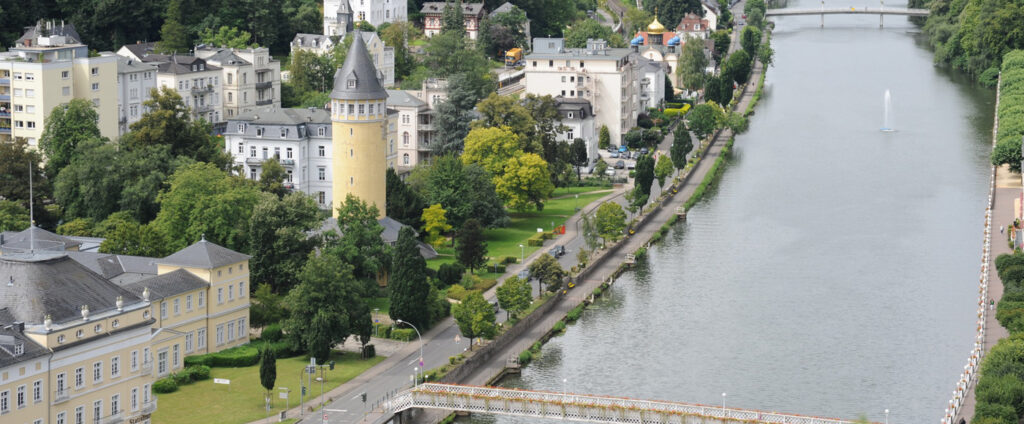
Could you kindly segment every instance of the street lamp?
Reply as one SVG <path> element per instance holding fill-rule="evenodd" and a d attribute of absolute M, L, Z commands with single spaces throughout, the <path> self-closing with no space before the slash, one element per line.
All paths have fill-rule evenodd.
<path fill-rule="evenodd" d="M 419 366 L 421 367 L 424 365 L 423 360 L 423 343 L 421 335 L 418 329 L 412 324 L 408 322 L 404 321 L 398 318 L 396 321 L 397 324 L 404 324 L 408 325 L 413 328 L 416 332 L 420 343 L 420 349 Z"/>
<path fill-rule="evenodd" d="M 567 379 L 565 378 L 563 378 L 563 402 L 565 401 L 564 397 L 565 398 L 567 390 L 566 391 Z"/>
<path fill-rule="evenodd" d="M 524 264 L 524 260 L 525 248 L 523 244 L 519 244 L 519 246 L 521 249 L 521 258 L 520 262 Z"/>
<path fill-rule="evenodd" d="M 725 405 L 725 399 L 727 394 L 724 391 L 722 394 L 722 402 L 723 418 L 726 414 Z"/>
<path fill-rule="evenodd" d="M 417 387 L 418 383 L 419 375 L 419 367 L 414 367 L 414 388 Z"/>
<path fill-rule="evenodd" d="M 885 424 L 888 424 L 888 421 L 889 409 L 885 409 L 884 411 L 885 415 Z"/>
<path fill-rule="evenodd" d="M 579 210 L 578 206 L 578 202 L 579 194 L 575 194 L 574 206 L 574 210 L 577 211 Z"/>

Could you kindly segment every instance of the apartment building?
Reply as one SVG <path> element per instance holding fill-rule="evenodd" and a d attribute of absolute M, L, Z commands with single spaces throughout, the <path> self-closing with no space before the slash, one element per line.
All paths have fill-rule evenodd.
<path fill-rule="evenodd" d="M 183 368 L 185 355 L 216 351 L 248 342 L 248 257 L 202 240 L 166 258 L 147 258 L 79 251 L 80 242 L 33 227 L 24 231 L 0 233 L 0 279 L 9 283 L 0 287 L 0 415 L 4 422 L 61 423 L 148 423 L 158 404 L 151 391 L 153 381 Z"/>
<path fill-rule="evenodd" d="M 424 33 L 427 37 L 431 37 L 441 32 L 443 25 L 442 17 L 444 8 L 449 3 L 442 2 L 424 2 L 422 8 Z M 462 3 L 465 29 L 468 37 L 473 40 L 477 39 L 479 31 L 479 25 L 486 13 L 484 7 L 484 3 Z M 454 6 L 455 2 L 450 4 Z"/>
<path fill-rule="evenodd" d="M 387 108 L 396 112 L 393 117 L 389 115 L 389 124 L 394 124 L 396 140 L 389 141 L 389 152 L 394 152 L 394 163 L 390 165 L 400 174 L 406 173 L 418 164 L 429 160 L 432 149 L 431 145 L 436 133 L 434 123 L 436 106 L 447 98 L 447 81 L 443 79 L 426 79 L 420 90 L 388 90 Z"/>
<path fill-rule="evenodd" d="M 262 162 L 275 159 L 286 169 L 286 187 L 311 195 L 317 200 L 319 206 L 325 209 L 330 208 L 332 197 L 332 127 L 329 112 L 323 109 L 311 108 L 284 109 L 264 107 L 251 112 L 229 118 L 224 136 L 225 150 L 233 156 L 235 165 L 241 168 L 241 174 L 252 180 L 258 180 L 262 171 Z"/>
<path fill-rule="evenodd" d="M 586 144 L 589 163 L 594 163 L 599 158 L 598 153 L 599 140 L 591 105 L 587 99 L 556 97 L 555 102 L 559 115 L 560 124 L 566 129 L 556 134 L 556 140 L 567 143 L 572 143 L 576 138 L 583 139 Z"/>
<path fill-rule="evenodd" d="M 333 48 L 335 44 L 331 36 L 318 34 L 297 33 L 290 43 L 290 52 L 293 56 L 296 51 L 304 51 L 311 52 L 318 55 L 323 55 L 329 53 Z"/>
<path fill-rule="evenodd" d="M 353 30 L 353 12 L 349 0 L 324 0 L 323 12 L 324 16 L 323 23 L 323 35 L 328 36 L 343 36 Z"/>
<path fill-rule="evenodd" d="M 0 139 L 25 138 L 31 146 L 36 146 L 42 134 L 46 117 L 57 106 L 68 103 L 73 98 L 86 99 L 93 104 L 99 116 L 98 126 L 102 135 L 111 138 L 116 138 L 118 134 L 117 91 L 117 62 L 115 57 L 108 55 L 89 57 L 88 47 L 82 43 L 73 25 L 54 21 L 46 21 L 26 28 L 23 36 L 6 52 L 0 54 Z"/>
<path fill-rule="evenodd" d="M 155 64 L 158 68 L 157 83 L 159 87 L 167 87 L 177 92 L 182 98 L 185 104 L 191 111 L 191 119 L 204 119 L 210 122 L 221 122 L 223 115 L 223 104 L 221 100 L 224 87 L 221 83 L 222 68 L 208 64 L 205 60 L 194 56 L 176 55 L 149 54 L 142 58 L 144 62 Z"/>
<path fill-rule="evenodd" d="M 131 124 L 138 121 L 145 112 L 143 103 L 150 99 L 151 92 L 156 86 L 158 67 L 152 63 L 148 63 L 115 55 L 111 53 L 103 53 L 116 57 L 118 61 L 117 67 L 118 123 L 118 134 L 122 135 L 129 131 Z"/>
<path fill-rule="evenodd" d="M 267 48 L 263 47 L 240 49 L 233 49 L 200 45 L 195 48 L 195 56 L 221 69 L 223 115 L 219 115 L 225 119 L 253 111 L 257 107 L 265 106 L 280 107 L 281 97 L 280 91 L 281 77 L 280 62 L 272 58 Z"/>
<path fill-rule="evenodd" d="M 605 40 L 588 39 L 586 48 L 566 48 L 562 38 L 534 38 L 533 52 L 525 57 L 525 87 L 527 93 L 585 99 L 590 102 L 597 126 L 606 125 L 614 143 L 621 143 L 626 132 L 635 126 L 640 108 L 640 81 L 637 56 L 630 48 L 608 48 Z"/>
<path fill-rule="evenodd" d="M 407 2 L 402 0 L 348 0 L 353 14 L 353 22 L 365 21 L 376 27 L 384 23 L 407 21 Z"/>

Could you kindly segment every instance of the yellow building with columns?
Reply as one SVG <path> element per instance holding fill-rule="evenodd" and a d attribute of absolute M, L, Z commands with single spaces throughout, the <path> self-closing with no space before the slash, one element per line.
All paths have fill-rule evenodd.
<path fill-rule="evenodd" d="M 338 217 L 337 206 L 351 194 L 378 208 L 380 218 L 384 217 L 386 210 L 386 153 L 387 93 L 380 83 L 378 75 L 362 38 L 357 32 L 343 66 L 335 73 L 333 90 L 330 95 L 331 105 L 333 162 L 332 215 Z"/>

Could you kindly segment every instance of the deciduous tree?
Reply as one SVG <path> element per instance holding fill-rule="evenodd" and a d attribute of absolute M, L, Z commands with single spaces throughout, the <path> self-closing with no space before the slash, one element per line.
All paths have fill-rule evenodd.
<path fill-rule="evenodd" d="M 472 349 L 474 338 L 492 338 L 496 332 L 495 313 L 493 306 L 485 300 L 480 292 L 476 291 L 470 291 L 468 296 L 460 303 L 452 306 L 452 314 L 456 321 L 463 336 L 470 339 L 470 349 Z"/>
<path fill-rule="evenodd" d="M 564 31 L 565 37 L 565 46 L 572 48 L 584 48 L 588 39 L 602 39 L 608 42 L 608 47 L 619 48 L 626 47 L 626 43 L 620 35 L 611 31 L 610 27 L 605 26 L 593 19 L 582 19 L 572 24 L 572 26 Z"/>
<path fill-rule="evenodd" d="M 529 307 L 532 301 L 532 288 L 527 280 L 521 279 L 516 276 L 512 276 L 507 279 L 497 288 L 496 292 L 500 307 L 506 310 L 507 314 L 507 318 L 515 316 Z"/>
<path fill-rule="evenodd" d="M 741 33 L 740 40 L 743 50 L 746 51 L 749 57 L 754 57 L 757 53 L 758 48 L 761 42 L 762 32 L 758 28 L 751 26 L 746 26 Z"/>
<path fill-rule="evenodd" d="M 680 121 L 674 131 L 674 136 L 673 143 L 670 149 L 671 160 L 677 169 L 684 169 L 687 162 L 686 156 L 693 148 L 693 144 L 692 137 L 684 122 Z"/>
<path fill-rule="evenodd" d="M 459 231 L 457 236 L 456 251 L 456 255 L 460 264 L 470 269 L 471 274 L 477 268 L 483 266 L 486 262 L 487 246 L 482 227 L 477 219 L 468 219 Z"/>
<path fill-rule="evenodd" d="M 266 285 L 278 293 L 285 293 L 296 284 L 298 277 L 309 255 L 320 244 L 320 236 L 313 235 L 321 226 L 320 210 L 311 196 L 296 192 L 279 199 L 274 196 L 263 194 L 255 205 L 249 218 L 250 264 L 252 283 L 250 287 Z"/>
<path fill-rule="evenodd" d="M 89 101 L 82 99 L 73 99 L 66 104 L 59 105 L 52 110 L 46 120 L 43 134 L 39 141 L 39 146 L 47 156 L 47 162 L 45 167 L 48 178 L 54 179 L 62 169 L 69 164 L 76 150 L 76 146 L 90 139 L 103 139 L 97 125 L 99 118 L 98 114 Z"/>
<path fill-rule="evenodd" d="M 21 137 L 8 141 L 0 141 L 0 194 L 0 198 L 17 202 L 29 210 L 29 200 L 30 196 L 29 183 L 31 178 L 35 206 L 36 220 L 40 222 L 40 215 L 44 213 L 42 200 L 48 198 L 51 191 L 50 184 L 43 171 L 43 159 L 38 150 L 28 148 L 27 141 Z"/>
<path fill-rule="evenodd" d="M 538 155 L 531 153 L 527 153 L 518 157 L 509 159 L 505 167 L 504 174 L 500 178 L 496 178 L 496 192 L 502 197 L 509 208 L 517 210 L 525 210 L 531 206 L 536 207 L 540 211 L 543 207 L 543 200 L 549 197 L 554 190 L 554 186 L 549 177 L 548 164 Z"/>
<path fill-rule="evenodd" d="M 530 264 L 529 268 L 531 276 L 538 279 L 546 287 L 548 291 L 555 291 L 561 287 L 563 279 L 567 274 L 556 259 L 548 253 L 544 253 Z"/>
<path fill-rule="evenodd" d="M 705 103 L 695 106 L 688 116 L 689 126 L 698 138 L 702 139 L 712 133 L 716 127 L 717 121 L 717 115 L 714 107 L 709 104 Z"/>
<path fill-rule="evenodd" d="M 581 138 L 575 138 L 571 146 L 571 150 L 570 163 L 575 166 L 577 173 L 577 180 L 581 180 L 581 168 L 585 167 L 589 164 L 589 160 L 586 141 Z"/>
<path fill-rule="evenodd" d="M 668 155 L 661 155 L 658 159 L 655 166 L 654 173 L 659 183 L 659 186 L 664 190 L 666 178 L 671 175 L 674 170 L 673 161 Z"/>
<path fill-rule="evenodd" d="M 425 261 L 419 252 L 414 231 L 410 228 L 404 227 L 400 230 L 392 258 L 391 273 L 389 284 L 391 304 L 389 314 L 394 321 L 400 319 L 411 323 L 420 328 L 427 328 L 430 324 L 430 314 L 427 300 L 429 294 L 430 286 L 427 280 Z"/>
<path fill-rule="evenodd" d="M 496 180 L 502 177 L 506 173 L 505 169 L 510 160 L 522 155 L 519 138 L 516 134 L 512 133 L 508 127 L 483 127 L 471 130 L 465 138 L 465 150 L 461 157 L 464 164 L 478 164 L 495 176 Z"/>
<path fill-rule="evenodd" d="M 287 177 L 287 172 L 279 162 L 277 158 L 271 158 L 261 162 L 261 170 L 259 186 L 262 191 L 276 195 L 278 198 L 282 198 L 289 193 L 289 189 L 285 188 L 284 183 Z"/>
<path fill-rule="evenodd" d="M 636 162 L 634 185 L 643 195 L 648 196 L 650 195 L 652 185 L 655 178 L 655 163 L 652 155 L 648 154 L 649 155 L 642 155 Z"/>
<path fill-rule="evenodd" d="M 342 342 L 351 334 L 353 326 L 350 314 L 356 304 L 363 301 L 359 296 L 359 284 L 351 273 L 352 268 L 335 255 L 328 254 L 314 255 L 308 260 L 299 276 L 299 284 L 292 289 L 284 299 L 290 314 L 283 327 L 287 336 L 293 344 L 302 348 L 322 364 L 329 359 L 331 348 Z"/>
<path fill-rule="evenodd" d="M 144 102 L 146 111 L 139 120 L 130 126 L 131 131 L 119 141 L 125 148 L 136 149 L 144 146 L 171 145 L 171 154 L 175 156 L 183 156 L 199 161 L 212 163 L 222 170 L 232 161 L 231 157 L 223 151 L 223 147 L 217 139 L 211 136 L 211 126 L 204 120 L 192 121 L 189 117 L 189 110 L 178 93 L 170 88 L 164 87 L 152 90 L 150 99 Z"/>
<path fill-rule="evenodd" d="M 200 41 L 205 44 L 218 47 L 226 47 L 238 49 L 243 49 L 249 47 L 252 36 L 249 32 L 241 30 L 235 27 L 221 26 L 215 30 L 212 28 L 207 28 L 199 32 Z"/>
<path fill-rule="evenodd" d="M 112 229 L 103 233 L 105 238 L 98 249 L 102 253 L 136 256 L 153 257 L 165 257 L 174 251 L 167 250 L 168 237 L 152 224 L 140 224 L 133 221 L 122 220 L 117 222 Z"/>
<path fill-rule="evenodd" d="M 449 230 L 453 227 L 448 224 L 445 216 L 446 212 L 439 204 L 434 204 L 429 207 L 424 209 L 423 208 L 422 219 L 424 223 L 423 230 L 428 233 L 427 242 L 437 248 L 444 244 L 444 239 L 441 235 Z"/>
<path fill-rule="evenodd" d="M 604 202 L 597 210 L 594 223 L 598 234 L 606 241 L 616 241 L 621 235 L 626 226 L 625 221 L 626 215 L 622 208 L 618 203 L 612 202 Z"/>
<path fill-rule="evenodd" d="M 337 209 L 337 225 L 341 235 L 330 233 L 325 236 L 325 248 L 332 254 L 339 256 L 344 262 L 353 266 L 352 275 L 367 288 L 375 287 L 377 280 L 392 262 L 391 249 L 380 237 L 384 229 L 377 219 L 379 211 L 375 205 L 369 204 L 350 193 Z"/>
<path fill-rule="evenodd" d="M 687 42 L 683 47 L 679 57 L 677 72 L 682 85 L 693 92 L 703 88 L 706 77 L 706 69 L 708 66 L 708 59 L 704 54 L 702 43 L 696 42 Z"/>
<path fill-rule="evenodd" d="M 388 168 L 386 176 L 386 206 L 387 216 L 409 226 L 420 227 L 422 212 L 426 205 L 422 197 L 399 177 L 393 168 Z"/>
<path fill-rule="evenodd" d="M 0 232 L 7 231 L 21 231 L 29 227 L 29 211 L 17 202 L 9 200 L 0 200 Z"/>

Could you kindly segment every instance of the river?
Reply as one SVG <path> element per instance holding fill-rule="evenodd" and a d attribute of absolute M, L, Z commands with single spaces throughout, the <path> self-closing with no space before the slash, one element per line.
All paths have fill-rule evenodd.
<path fill-rule="evenodd" d="M 818 29 L 819 16 L 778 18 L 774 34 L 775 66 L 768 70 L 765 92 L 747 133 L 737 138 L 733 157 L 719 184 L 636 270 L 622 275 L 611 291 L 563 335 L 552 340 L 521 376 L 504 382 L 513 387 L 705 403 L 730 406 L 835 417 L 883 420 L 887 408 L 891 424 L 938 422 L 974 340 L 975 304 L 987 183 L 994 91 L 975 87 L 965 77 L 933 66 L 932 53 L 905 17 L 887 16 L 885 29 L 878 29 L 878 16 L 827 16 L 825 29 Z M 892 95 L 891 133 L 883 133 L 883 95 L 888 88 Z M 539 420 L 475 415 L 468 422 L 528 423 Z M 818 7 L 817 1 L 789 1 L 789 7 Z M 856 1 L 849 5 L 877 7 L 877 3 Z"/>

